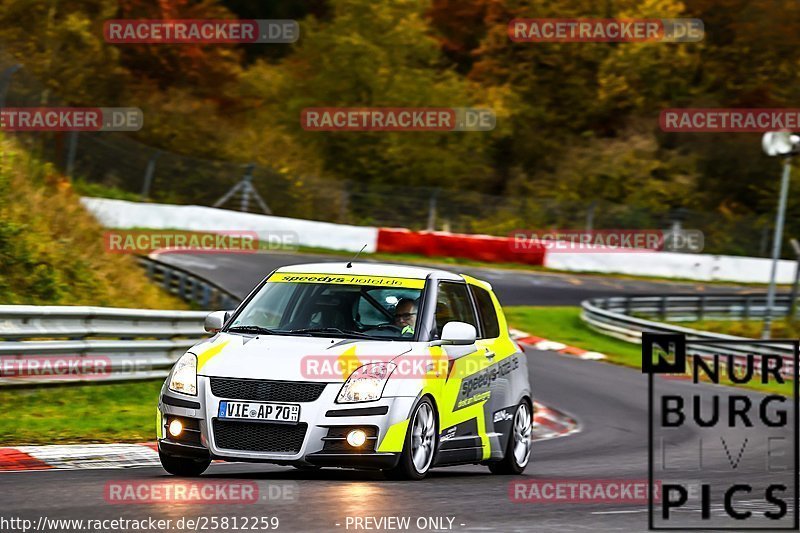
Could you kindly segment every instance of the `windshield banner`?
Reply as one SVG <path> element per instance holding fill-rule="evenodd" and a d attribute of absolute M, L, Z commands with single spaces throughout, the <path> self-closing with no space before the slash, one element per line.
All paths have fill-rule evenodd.
<path fill-rule="evenodd" d="M 269 278 L 269 282 L 300 283 L 316 283 L 350 285 L 366 285 L 390 287 L 397 287 L 423 289 L 426 280 L 419 279 L 377 276 L 353 275 L 314 273 L 277 273 Z"/>

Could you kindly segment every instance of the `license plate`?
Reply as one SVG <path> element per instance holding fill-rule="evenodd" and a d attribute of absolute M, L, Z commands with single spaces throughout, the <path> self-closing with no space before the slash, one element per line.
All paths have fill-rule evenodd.
<path fill-rule="evenodd" d="M 295 423 L 299 422 L 300 406 L 293 404 L 264 403 L 221 401 L 219 405 L 218 417 L 228 419 L 243 419 L 263 421 L 270 421 Z"/>

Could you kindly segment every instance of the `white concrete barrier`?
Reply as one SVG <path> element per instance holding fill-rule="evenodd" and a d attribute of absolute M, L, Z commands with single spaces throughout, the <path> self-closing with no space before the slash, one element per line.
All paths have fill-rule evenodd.
<path fill-rule="evenodd" d="M 579 272 L 595 272 L 688 279 L 702 281 L 725 281 L 759 283 L 768 283 L 771 265 L 771 259 L 717 255 L 677 253 L 664 252 L 640 253 L 555 252 L 550 251 L 545 255 L 544 267 Z M 793 283 L 796 262 L 782 259 L 778 264 L 777 277 L 778 283 Z"/>
<path fill-rule="evenodd" d="M 133 228 L 168 229 L 211 232 L 218 231 L 251 231 L 257 233 L 260 240 L 267 241 L 277 235 L 288 233 L 296 235 L 296 245 L 357 252 L 366 244 L 365 252 L 376 252 L 378 229 L 373 227 L 356 226 L 247 213 L 209 207 L 142 203 L 100 198 L 83 197 L 82 203 L 105 227 L 122 229 Z"/>
<path fill-rule="evenodd" d="M 239 212 L 202 206 L 186 206 L 135 202 L 98 198 L 82 198 L 83 205 L 106 227 L 123 229 L 128 228 L 168 229 L 198 231 L 253 231 L 264 241 L 285 232 L 292 233 L 298 245 L 356 252 L 366 245 L 365 253 L 377 252 L 379 228 L 347 225 Z M 661 252 L 639 253 L 566 252 L 547 250 L 544 259 L 544 267 L 560 270 L 689 279 L 700 281 L 723 281 L 761 283 L 768 283 L 771 263 L 770 259 L 716 255 Z M 781 260 L 778 267 L 777 277 L 778 283 L 790 283 L 794 280 L 795 261 Z"/>

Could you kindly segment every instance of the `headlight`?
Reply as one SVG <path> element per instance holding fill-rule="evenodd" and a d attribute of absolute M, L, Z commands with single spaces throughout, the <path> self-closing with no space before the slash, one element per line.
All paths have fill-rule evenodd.
<path fill-rule="evenodd" d="M 388 379 L 397 366 L 393 363 L 372 363 L 360 367 L 354 371 L 344 384 L 336 400 L 337 403 L 351 403 L 371 401 L 380 399 Z"/>
<path fill-rule="evenodd" d="M 197 394 L 197 357 L 193 354 L 187 353 L 178 360 L 173 369 L 170 380 L 169 389 L 175 392 L 196 396 Z"/>

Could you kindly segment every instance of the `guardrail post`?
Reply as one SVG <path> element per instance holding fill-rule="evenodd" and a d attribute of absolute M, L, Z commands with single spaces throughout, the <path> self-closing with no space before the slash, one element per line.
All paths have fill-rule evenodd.
<path fill-rule="evenodd" d="M 667 315 L 667 298 L 666 296 L 662 296 L 660 300 L 659 308 L 659 314 L 662 321 L 666 321 Z"/>
<path fill-rule="evenodd" d="M 190 276 L 186 276 L 186 294 L 185 299 L 191 302 L 194 302 L 194 289 L 195 283 L 194 279 Z"/>
<path fill-rule="evenodd" d="M 163 272 L 163 278 L 162 282 L 163 286 L 166 291 L 171 292 L 171 273 L 168 269 L 164 269 Z"/>
<path fill-rule="evenodd" d="M 704 318 L 705 309 L 706 297 L 704 296 L 700 296 L 699 298 L 697 316 L 697 320 L 701 322 Z"/>
<path fill-rule="evenodd" d="M 186 288 L 186 275 L 181 273 L 177 273 L 178 283 L 178 293 L 181 298 L 186 299 L 185 286 Z"/>

